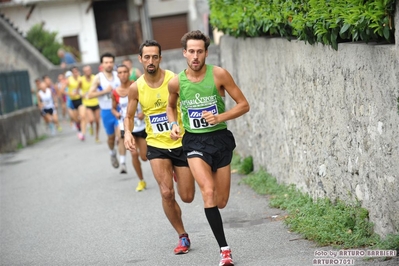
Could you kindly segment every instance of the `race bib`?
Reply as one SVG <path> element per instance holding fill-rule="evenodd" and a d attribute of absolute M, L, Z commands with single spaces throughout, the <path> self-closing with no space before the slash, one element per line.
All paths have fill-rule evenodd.
<path fill-rule="evenodd" d="M 216 105 L 212 105 L 212 106 L 204 108 L 199 109 L 195 109 L 191 108 L 187 109 L 190 126 L 191 129 L 201 129 L 215 126 L 215 124 L 210 124 L 204 119 L 206 118 L 202 118 L 202 112 L 205 111 L 212 112 L 215 116 L 216 114 L 217 116 L 218 112 Z"/>
<path fill-rule="evenodd" d="M 157 134 L 169 131 L 169 127 L 167 118 L 166 113 L 160 113 L 162 114 L 149 115 L 149 121 L 152 128 L 154 134 Z"/>

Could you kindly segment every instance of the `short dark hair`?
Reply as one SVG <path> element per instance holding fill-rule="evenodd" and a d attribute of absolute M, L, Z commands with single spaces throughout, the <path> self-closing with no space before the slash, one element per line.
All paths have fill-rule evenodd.
<path fill-rule="evenodd" d="M 107 57 L 110 58 L 110 56 L 113 60 L 114 62 L 115 60 L 115 56 L 112 54 L 107 52 L 107 53 L 102 54 L 100 60 L 101 63 L 103 63 L 103 58 Z"/>
<path fill-rule="evenodd" d="M 121 64 L 117 66 L 117 69 L 121 67 L 123 67 L 127 69 L 129 72 L 129 68 L 124 64 Z"/>
<path fill-rule="evenodd" d="M 204 34 L 200 31 L 198 30 L 194 30 L 196 31 L 192 31 L 185 33 L 181 39 L 181 44 L 184 50 L 188 49 L 187 48 L 187 41 L 190 40 L 203 40 L 205 45 L 205 50 L 208 50 L 208 48 L 210 44 L 210 38 Z"/>
<path fill-rule="evenodd" d="M 142 56 L 143 47 L 147 47 L 156 46 L 159 48 L 159 55 L 161 55 L 161 45 L 155 40 L 147 40 L 141 44 L 139 48 L 139 55 Z"/>

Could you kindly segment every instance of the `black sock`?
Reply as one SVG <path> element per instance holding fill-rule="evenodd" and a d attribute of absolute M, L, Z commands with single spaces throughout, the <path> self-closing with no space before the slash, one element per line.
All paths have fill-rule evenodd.
<path fill-rule="evenodd" d="M 214 235 L 220 247 L 223 247 L 228 246 L 225 237 L 222 220 L 219 210 L 216 205 L 215 207 L 207 208 L 203 209 L 205 210 L 206 217 Z"/>

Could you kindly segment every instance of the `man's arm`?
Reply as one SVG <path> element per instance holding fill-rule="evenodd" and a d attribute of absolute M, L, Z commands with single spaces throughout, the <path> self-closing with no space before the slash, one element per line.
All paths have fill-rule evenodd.
<path fill-rule="evenodd" d="M 103 90 L 102 91 L 98 91 L 97 89 L 100 84 L 100 80 L 98 75 L 96 75 L 92 83 L 88 93 L 87 96 L 88 99 L 90 99 L 98 97 L 106 94 L 111 92 L 112 91 L 112 87 L 110 84 L 107 88 L 103 88 Z"/>
<path fill-rule="evenodd" d="M 177 123 L 177 102 L 179 95 L 179 81 L 177 76 L 176 76 L 170 80 L 168 84 L 168 88 L 169 94 L 167 109 L 166 108 L 168 121 L 171 126 L 171 138 L 175 140 L 181 137 L 179 125 Z"/>
<path fill-rule="evenodd" d="M 38 91 L 36 94 L 38 101 L 38 107 L 41 111 L 43 109 L 43 105 L 42 100 Z"/>
<path fill-rule="evenodd" d="M 112 101 L 112 107 L 111 111 L 114 116 L 118 119 L 119 119 L 121 115 L 120 114 L 117 110 L 117 106 L 118 104 L 115 97 L 114 93 L 111 93 Z"/>
<path fill-rule="evenodd" d="M 59 108 L 58 107 L 58 99 L 57 94 L 52 94 L 52 98 L 55 109 Z"/>
<path fill-rule="evenodd" d="M 131 151 L 136 149 L 135 148 L 135 144 L 134 139 L 131 133 L 133 131 L 134 125 L 134 117 L 137 109 L 138 101 L 138 89 L 137 84 L 135 81 L 134 83 L 130 85 L 128 95 L 128 103 L 126 116 L 124 120 L 124 127 L 125 131 L 124 140 L 125 148 Z"/>
<path fill-rule="evenodd" d="M 205 118 L 207 122 L 211 124 L 215 124 L 233 119 L 238 117 L 248 112 L 250 108 L 249 104 L 242 92 L 238 87 L 234 81 L 232 77 L 228 71 L 220 67 L 215 66 L 213 72 L 215 82 L 217 87 L 219 91 L 227 91 L 228 93 L 236 103 L 236 104 L 233 108 L 215 116 L 210 112 L 203 112 L 203 118 Z"/>

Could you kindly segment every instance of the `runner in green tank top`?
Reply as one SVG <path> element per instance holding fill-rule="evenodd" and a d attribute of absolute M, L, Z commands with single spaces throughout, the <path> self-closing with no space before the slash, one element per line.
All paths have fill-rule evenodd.
<path fill-rule="evenodd" d="M 140 70 L 138 68 L 134 68 L 133 65 L 132 60 L 129 58 L 127 58 L 123 60 L 122 64 L 125 65 L 129 68 L 129 72 L 130 74 L 129 79 L 131 82 L 135 82 L 142 74 Z"/>
<path fill-rule="evenodd" d="M 192 31 L 185 34 L 181 40 L 183 47 L 183 54 L 187 61 L 188 68 L 169 81 L 169 96 L 167 114 L 171 130 L 171 139 L 179 139 L 181 130 L 176 121 L 178 97 L 180 102 L 183 125 L 185 131 L 182 141 L 184 151 L 187 156 L 189 166 L 197 183 L 201 189 L 206 217 L 220 248 L 220 261 L 219 266 L 234 265 L 229 247 L 226 240 L 219 208 L 224 208 L 228 201 L 230 190 L 231 175 L 230 166 L 233 151 L 235 147 L 235 141 L 231 132 L 227 130 L 226 121 L 239 117 L 249 111 L 249 105 L 245 97 L 234 81 L 229 72 L 218 66 L 205 65 L 205 60 L 208 54 L 210 39 L 199 31 Z M 226 91 L 237 104 L 229 110 L 225 110 L 224 99 Z"/>
<path fill-rule="evenodd" d="M 217 124 L 209 124 L 202 116 L 203 111 L 211 112 L 214 116 L 225 112 L 225 107 L 224 98 L 222 98 L 218 92 L 214 82 L 213 71 L 213 65 L 205 65 L 206 69 L 205 76 L 202 81 L 193 84 L 187 77 L 185 71 L 183 71 L 178 75 L 179 79 L 181 108 L 183 114 L 183 126 L 186 131 L 193 133 L 202 133 L 211 132 L 227 128 L 227 126 L 224 121 Z M 197 91 L 199 87 L 201 90 Z"/>

